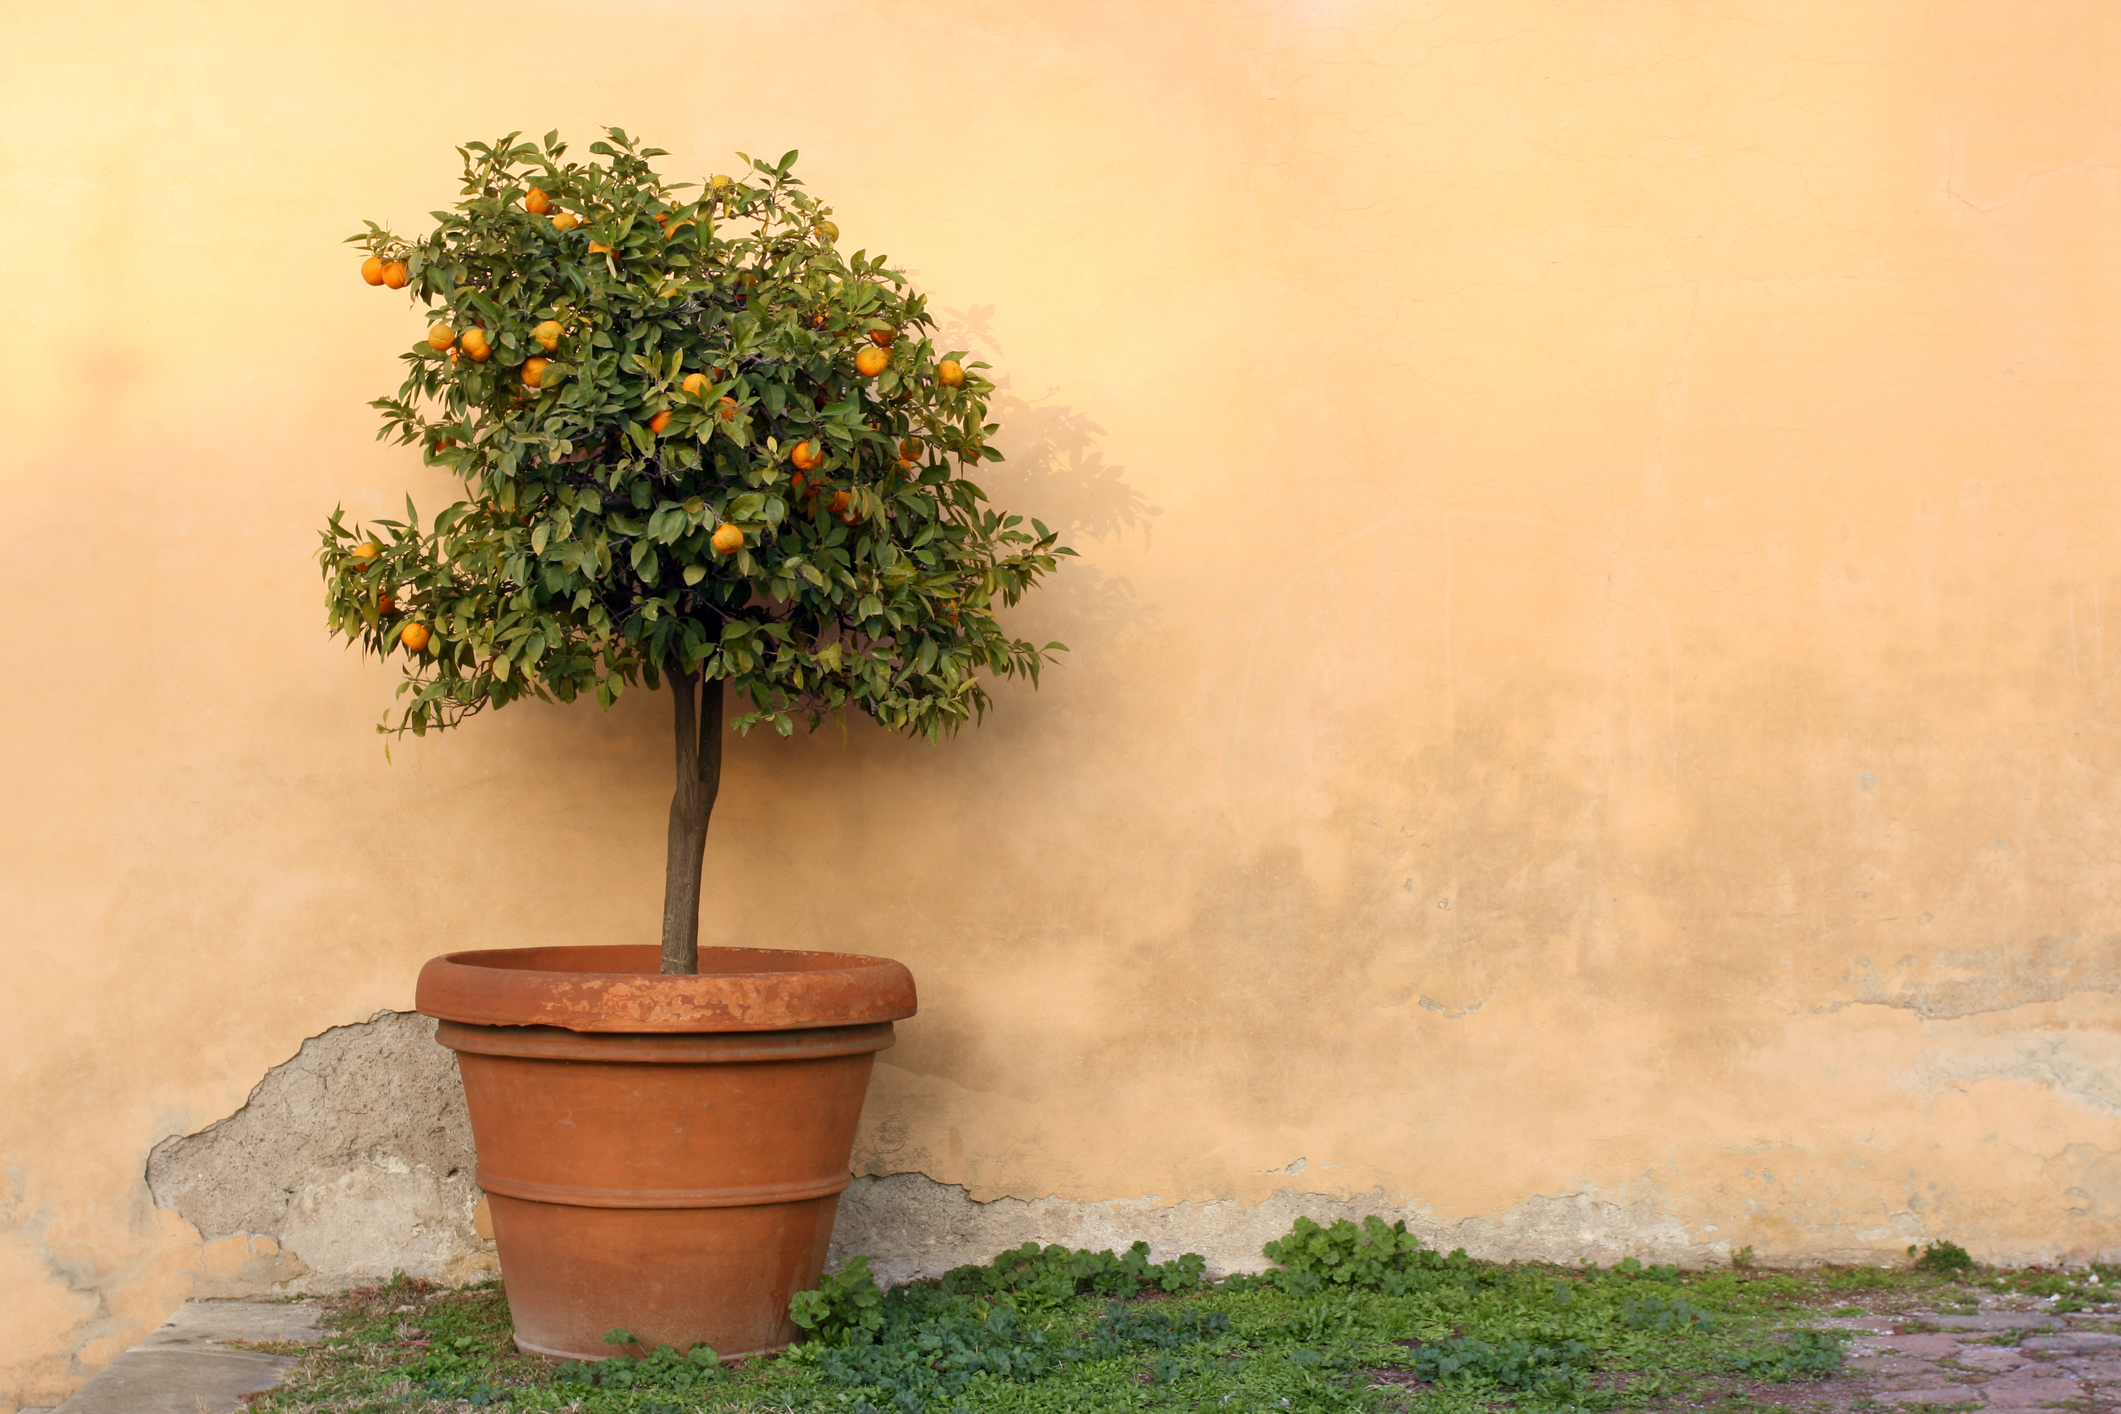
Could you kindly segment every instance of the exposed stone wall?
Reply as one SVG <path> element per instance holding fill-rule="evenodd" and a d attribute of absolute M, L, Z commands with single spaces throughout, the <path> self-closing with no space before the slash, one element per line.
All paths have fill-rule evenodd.
<path fill-rule="evenodd" d="M 239 1233 L 270 1238 L 300 1262 L 302 1274 L 276 1284 L 277 1290 L 334 1290 L 401 1270 L 410 1275 L 446 1281 L 470 1280 L 497 1271 L 492 1244 L 476 1232 L 473 1144 L 454 1054 L 433 1041 L 435 1022 L 417 1014 L 385 1011 L 360 1024 L 336 1027 L 304 1042 L 295 1057 L 267 1071 L 240 1110 L 194 1134 L 164 1140 L 149 1155 L 146 1180 L 156 1205 L 181 1213 L 208 1241 Z"/>
<path fill-rule="evenodd" d="M 493 1244 L 478 1232 L 474 1148 L 454 1054 L 433 1041 L 434 1022 L 417 1014 L 387 1012 L 306 1040 L 293 1058 L 265 1073 L 241 1110 L 193 1134 L 164 1140 L 150 1154 L 146 1178 L 155 1203 L 184 1217 L 210 1242 L 239 1235 L 276 1242 L 284 1260 L 253 1273 L 258 1291 L 325 1291 L 386 1277 L 395 1271 L 442 1281 L 469 1281 L 498 1271 Z M 1159 1258 L 1199 1251 L 1216 1272 L 1259 1268 L 1263 1243 L 1287 1231 L 1295 1216 L 1404 1218 L 1435 1247 L 1460 1246 L 1485 1257 L 1613 1261 L 1624 1255 L 1698 1265 L 1727 1255 L 1727 1244 L 1697 1241 L 1652 1202 L 1615 1203 L 1580 1194 L 1530 1200 L 1497 1217 L 1446 1225 L 1382 1194 L 1347 1199 L 1284 1188 L 1261 1203 L 973 1199 L 965 1188 L 912 1172 L 858 1177 L 842 1199 L 832 1261 L 864 1253 L 888 1283 L 930 1276 L 1028 1241 L 1123 1249 L 1137 1239 L 1149 1242 Z"/>

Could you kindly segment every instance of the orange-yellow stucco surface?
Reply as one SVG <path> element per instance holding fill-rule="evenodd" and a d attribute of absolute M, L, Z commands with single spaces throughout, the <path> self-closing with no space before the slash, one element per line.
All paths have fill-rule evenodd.
<path fill-rule="evenodd" d="M 1999 1262 L 2121 1252 L 2121 408 L 2121 16 L 2097 0 L 1171 3 L 49 4 L 0 2 L 6 334 L 0 342 L 6 1035 L 0 1061 L 0 1404 L 52 1402 L 188 1295 L 254 1281 L 272 1244 L 200 1236 L 147 1196 L 147 1149 L 226 1114 L 309 1034 L 409 1003 L 421 961 L 454 948 L 654 940 L 671 754 L 665 701 L 516 707 L 383 755 L 392 673 L 326 639 L 313 551 L 324 514 L 440 508 L 450 483 L 370 434 L 422 319 L 405 297 L 363 286 L 344 238 L 369 217 L 409 231 L 456 195 L 454 143 L 558 127 L 584 149 L 601 123 L 647 135 L 690 177 L 791 148 L 854 247 L 889 251 L 1004 382 L 995 498 L 1063 528 L 1082 554 L 1012 622 L 1072 650 L 1036 693 L 1008 686 L 987 725 L 938 746 L 849 729 L 733 742 L 709 849 L 705 941 L 885 953 L 915 970 L 923 1008 L 879 1070 L 864 1162 L 999 1196 L 1159 1200 L 1378 1193 L 1452 1224 L 1571 1194 L 1648 1207 L 1706 1251 L 1752 1245 L 1763 1260 L 1890 1255 L 1937 1235 Z"/>

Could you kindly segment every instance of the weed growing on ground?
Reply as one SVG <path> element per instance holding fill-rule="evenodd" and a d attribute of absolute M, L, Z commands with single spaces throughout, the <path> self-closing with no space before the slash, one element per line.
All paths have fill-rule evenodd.
<path fill-rule="evenodd" d="M 1210 1282 L 1197 1255 L 1155 1263 L 1145 1243 L 1120 1254 L 1030 1244 L 932 1280 L 883 1292 L 861 1261 L 829 1277 L 791 1311 L 807 1339 L 783 1356 L 724 1363 L 702 1345 L 560 1364 L 514 1352 L 504 1294 L 494 1283 L 449 1292 L 409 1279 L 346 1293 L 332 1303 L 330 1341 L 303 1356 L 293 1381 L 256 1402 L 261 1414 L 371 1414 L 408 1409 L 566 1414 L 1072 1414 L 1076 1411 L 1213 1409 L 1219 1414 L 1497 1410 L 1724 1409 L 1765 1414 L 1777 1389 L 1797 1408 L 1841 1369 L 1846 1332 L 1811 1328 L 1819 1316 L 1918 1305 L 1934 1310 L 2000 1278 L 1958 1268 L 1839 1268 L 1799 1274 L 1750 1270 L 1692 1271 L 1628 1260 L 1610 1268 L 1491 1263 L 1425 1249 L 1400 1223 L 1302 1221 L 1267 1249 L 1271 1270 Z M 2095 1297 L 2115 1275 L 2006 1274 L 2018 1300 L 2048 1286 Z"/>

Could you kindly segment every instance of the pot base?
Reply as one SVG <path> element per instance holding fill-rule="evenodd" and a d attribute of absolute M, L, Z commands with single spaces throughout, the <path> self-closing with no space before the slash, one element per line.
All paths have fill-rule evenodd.
<path fill-rule="evenodd" d="M 500 1245 L 518 1349 L 557 1358 L 593 1361 L 668 1345 L 683 1355 L 694 1343 L 706 1343 L 725 1359 L 780 1352 L 793 1336 L 785 1315 L 791 1295 L 816 1285 L 829 1243 L 839 1195 L 783 1204 L 687 1209 L 586 1208 L 529 1201 L 489 1194 L 496 1241 Z M 620 1327 L 635 1336 L 636 1347 L 605 1344 L 603 1334 Z"/>

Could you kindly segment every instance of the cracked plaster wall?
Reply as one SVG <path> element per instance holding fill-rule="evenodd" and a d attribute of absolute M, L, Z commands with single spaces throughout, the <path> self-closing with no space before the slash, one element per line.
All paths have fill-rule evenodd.
<path fill-rule="evenodd" d="M 461 1256 L 463 1209 L 418 1086 L 349 1110 L 364 1140 L 290 1150 L 313 1174 L 244 1170 L 245 1098 L 308 1039 L 408 1006 L 418 963 L 443 949 L 654 936 L 669 764 L 663 703 L 520 705 L 384 755 L 372 733 L 391 681 L 320 634 L 311 546 L 331 505 L 365 518 L 450 500 L 447 478 L 373 438 L 373 397 L 420 321 L 353 277 L 340 239 L 366 217 L 410 228 L 454 196 L 449 150 L 469 136 L 616 120 L 671 149 L 675 177 L 793 146 L 851 242 L 909 263 L 953 343 L 996 364 L 1003 461 L 983 484 L 1084 551 L 1011 625 L 1072 650 L 1035 693 L 1009 685 L 980 729 L 934 747 L 869 730 L 731 740 L 709 859 L 707 939 L 880 951 L 910 963 L 924 1007 L 878 1068 L 848 1220 L 904 1271 L 1045 1228 L 1243 1251 L 1292 1204 L 1376 1204 L 1479 1251 L 1853 1259 L 1948 1235 L 1995 1261 L 2121 1253 L 2121 1126 L 2112 1086 L 2121 910 L 2121 718 L 2103 624 L 2121 597 L 2114 407 L 2121 404 L 2121 30 L 2094 0 L 1558 6 L 1541 0 L 951 9 L 610 5 L 592 28 L 570 7 L 525 0 L 504 32 L 469 10 L 426 13 L 416 41 L 357 9 L 236 2 L 207 11 L 14 6 L 0 56 L 12 219 L 52 239 L 11 293 L 18 338 L 0 342 L 8 787 L 0 834 L 11 1043 L 0 1052 L 0 1403 L 50 1404 L 190 1295 L 316 1281 L 375 1255 L 320 1236 L 351 1213 Z M 893 75 L 919 93 L 920 122 L 880 124 L 862 102 L 787 105 L 779 68 L 728 69 L 727 52 L 802 52 L 819 73 Z M 477 47 L 494 73 L 546 70 L 564 32 L 571 78 L 535 113 L 518 85 L 431 102 L 431 54 Z M 177 1154 L 232 1163 L 270 1202 L 163 1187 Z M 353 1102 L 295 1064 L 283 1113 Z M 653 71 L 719 73 L 712 103 Z"/>

